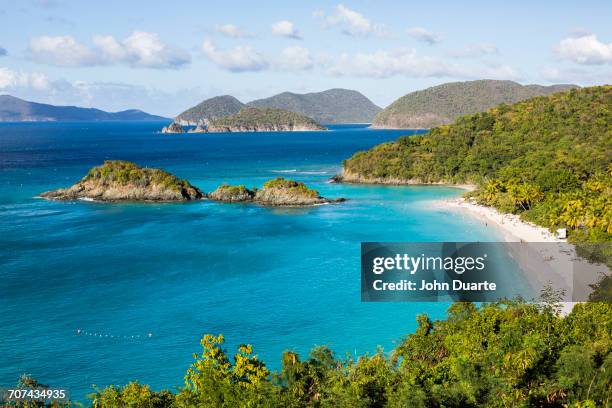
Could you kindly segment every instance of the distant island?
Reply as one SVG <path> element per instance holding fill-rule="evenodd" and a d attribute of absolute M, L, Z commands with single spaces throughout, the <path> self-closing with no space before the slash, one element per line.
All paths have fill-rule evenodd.
<path fill-rule="evenodd" d="M 561 91 L 578 87 L 574 85 L 554 85 L 550 86 L 530 85 L 521 85 L 513 81 L 489 80 L 472 81 L 448 83 L 410 93 L 398 99 L 376 115 L 371 127 L 378 128 L 399 128 L 424 129 L 451 123 L 458 118 L 465 115 L 481 112 L 503 103 L 510 104 L 522 101 L 532 97 L 549 95 Z"/>
<path fill-rule="evenodd" d="M 238 113 L 246 107 L 278 109 L 297 113 L 308 117 L 321 124 L 351 123 L 371 123 L 375 116 L 381 109 L 362 94 L 354 90 L 340 89 L 330 89 L 326 91 L 302 94 L 284 92 L 271 97 L 252 101 L 245 104 L 230 95 L 217 96 L 206 100 L 197 105 L 190 108 L 175 117 L 174 122 L 181 126 L 197 126 L 203 129 L 215 120 Z"/>
<path fill-rule="evenodd" d="M 312 119 L 301 114 L 280 109 L 246 107 L 236 114 L 222 117 L 212 120 L 207 129 L 208 132 L 246 132 L 255 131 L 259 132 L 266 131 L 307 131 L 326 130 L 327 128 L 321 125 Z"/>
<path fill-rule="evenodd" d="M 305 206 L 341 202 L 346 200 L 342 198 L 338 199 L 328 199 L 320 196 L 317 190 L 308 188 L 304 183 L 285 179 L 280 177 L 275 179 L 267 181 L 261 189 L 248 189 L 244 185 L 234 186 L 224 184 L 219 187 L 208 195 L 209 199 L 225 202 L 253 202 L 265 205 L 274 206 Z"/>
<path fill-rule="evenodd" d="M 327 128 L 321 125 L 312 119 L 301 114 L 280 109 L 266 108 L 256 108 L 247 106 L 235 114 L 219 117 L 200 124 L 189 132 L 201 133 L 212 132 L 259 132 L 282 131 L 316 131 L 327 130 Z M 185 131 L 181 125 L 174 121 L 172 124 L 163 128 L 161 133 L 182 133 Z"/>
<path fill-rule="evenodd" d="M 168 119 L 163 117 L 149 114 L 139 110 L 133 109 L 117 112 L 108 112 L 93 108 L 85 108 L 73 106 L 58 106 L 27 101 L 8 95 L 0 95 L 0 122 L 34 122 L 67 121 L 163 121 Z"/>
<path fill-rule="evenodd" d="M 299 113 L 309 117 L 322 124 L 355 123 L 371 123 L 376 115 L 382 109 L 358 91 L 337 88 L 319 92 L 301 94 L 285 92 L 267 98 L 251 101 L 247 105 L 260 108 L 277 108 Z"/>
<path fill-rule="evenodd" d="M 236 114 L 242 110 L 246 105 L 244 104 L 234 97 L 229 95 L 223 95 L 208 99 L 195 106 L 188 109 L 177 116 L 174 120 L 174 122 L 182 126 L 195 126 L 207 124 L 212 120 L 225 116 Z"/>
<path fill-rule="evenodd" d="M 180 179 L 160 169 L 142 168 L 133 163 L 125 161 L 110 160 L 105 161 L 103 165 L 92 168 L 82 180 L 69 188 L 50 191 L 40 194 L 41 197 L 54 200 L 66 200 L 87 199 L 101 201 L 186 201 L 201 199 L 205 196 L 198 188 L 191 185 L 188 181 Z"/>

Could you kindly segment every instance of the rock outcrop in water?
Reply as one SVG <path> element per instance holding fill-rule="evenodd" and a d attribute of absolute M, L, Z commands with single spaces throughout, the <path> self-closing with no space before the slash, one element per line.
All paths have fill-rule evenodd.
<path fill-rule="evenodd" d="M 103 165 L 92 168 L 82 180 L 69 188 L 50 191 L 41 194 L 40 196 L 47 199 L 60 200 L 90 199 L 100 201 L 187 201 L 200 199 L 205 196 L 198 188 L 191 185 L 188 181 L 180 179 L 160 169 L 142 168 L 133 163 L 125 161 L 105 161 Z"/>
<path fill-rule="evenodd" d="M 278 178 L 266 182 L 261 189 L 250 190 L 243 186 L 236 186 L 222 185 L 213 192 L 208 195 L 209 198 L 217 201 L 230 202 L 253 202 L 269 206 L 305 206 L 341 202 L 346 200 L 343 198 L 332 200 L 320 196 L 317 190 L 308 188 L 304 183 L 282 178 Z"/>
<path fill-rule="evenodd" d="M 171 124 L 167 126 L 162 128 L 161 133 L 184 133 L 184 131 L 183 127 L 179 124 L 175 122 L 172 122 Z"/>
<path fill-rule="evenodd" d="M 244 185 L 234 186 L 223 184 L 214 191 L 208 194 L 208 198 L 216 201 L 231 202 L 238 202 L 253 201 L 256 193 L 252 190 L 247 189 Z"/>
<path fill-rule="evenodd" d="M 205 133 L 208 131 L 205 123 L 200 123 L 194 128 L 189 130 L 188 133 Z"/>

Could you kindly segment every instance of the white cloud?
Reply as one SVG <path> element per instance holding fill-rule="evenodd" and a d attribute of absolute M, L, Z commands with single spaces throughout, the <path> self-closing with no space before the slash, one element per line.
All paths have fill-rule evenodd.
<path fill-rule="evenodd" d="M 440 36 L 422 27 L 412 27 L 407 30 L 409 35 L 417 40 L 422 41 L 430 45 L 432 45 L 440 41 Z"/>
<path fill-rule="evenodd" d="M 301 40 L 302 38 L 292 22 L 286 20 L 282 20 L 272 24 L 272 33 L 275 35 L 295 39 Z"/>
<path fill-rule="evenodd" d="M 598 40 L 596 35 L 592 34 L 588 34 L 564 39 L 555 47 L 555 52 L 560 58 L 569 60 L 579 64 L 592 65 L 608 64 L 612 62 L 612 43 L 604 43 Z"/>
<path fill-rule="evenodd" d="M 282 51 L 280 60 L 276 62 L 276 68 L 280 70 L 291 71 L 298 71 L 310 69 L 313 67 L 313 62 L 309 50 L 302 47 L 297 46 L 293 47 L 287 47 Z"/>
<path fill-rule="evenodd" d="M 205 40 L 202 45 L 202 52 L 208 59 L 221 68 L 234 72 L 257 71 L 266 69 L 269 65 L 265 58 L 259 53 L 249 46 L 238 46 L 231 49 L 223 50 L 218 49 L 211 41 Z"/>
<path fill-rule="evenodd" d="M 482 56 L 487 55 L 491 55 L 498 54 L 499 50 L 495 44 L 487 43 L 482 43 L 484 44 L 471 45 L 459 50 L 449 52 L 449 54 L 454 57 L 461 58 L 473 58 Z"/>
<path fill-rule="evenodd" d="M 370 53 L 359 53 L 352 55 L 344 53 L 340 57 L 329 69 L 329 73 L 335 76 L 349 76 L 384 78 L 398 75 L 402 75 L 412 77 L 436 77 L 449 75 L 451 68 L 438 59 L 431 57 L 419 57 L 414 49 L 402 49 L 392 51 L 380 50 Z"/>
<path fill-rule="evenodd" d="M 31 88 L 37 90 L 47 90 L 50 85 L 49 79 L 44 74 L 35 72 L 31 73 L 20 71 L 14 71 L 5 67 L 0 67 L 0 90 L 9 91 L 18 88 Z"/>
<path fill-rule="evenodd" d="M 29 45 L 28 53 L 31 58 L 36 61 L 49 64 L 63 66 L 71 66 L 96 65 L 99 60 L 97 55 L 87 47 L 79 43 L 69 36 L 42 36 L 31 39 Z"/>
<path fill-rule="evenodd" d="M 127 56 L 126 60 L 132 65 L 155 68 L 160 68 L 177 67 L 190 62 L 190 56 L 182 50 L 170 46 L 161 41 L 158 34 L 140 31 L 136 31 L 122 42 L 123 47 Z"/>
<path fill-rule="evenodd" d="M 322 20 L 325 26 L 336 26 L 340 27 L 342 32 L 348 35 L 355 36 L 367 36 L 373 33 L 379 33 L 383 32 L 381 27 L 372 23 L 368 18 L 356 11 L 349 8 L 342 4 L 338 4 L 335 9 L 333 14 L 328 15 L 322 11 L 315 11 L 314 16 Z"/>
<path fill-rule="evenodd" d="M 310 52 L 307 48 L 298 46 L 286 47 L 281 52 L 274 56 L 264 55 L 251 47 L 243 45 L 228 49 L 219 49 L 211 40 L 205 40 L 202 45 L 202 53 L 213 63 L 220 68 L 234 73 L 261 71 L 265 70 L 288 71 L 299 71 L 308 70 L 314 67 L 314 62 Z"/>
<path fill-rule="evenodd" d="M 130 36 L 121 41 L 116 40 L 113 36 L 93 36 L 93 46 L 89 47 L 78 42 L 70 36 L 43 36 L 34 38 L 30 40 L 28 52 L 29 57 L 38 62 L 61 66 L 86 66 L 120 64 L 127 64 L 134 67 L 161 68 L 177 68 L 190 62 L 190 55 L 179 48 L 173 47 L 161 41 L 158 34 L 141 31 L 134 31 Z"/>
<path fill-rule="evenodd" d="M 521 75 L 513 68 L 505 65 L 493 66 L 465 66 L 452 63 L 437 57 L 418 55 L 415 49 L 400 49 L 391 51 L 379 50 L 371 53 L 343 54 L 329 67 L 328 72 L 334 76 L 347 76 L 381 78 L 386 78 L 396 76 L 403 76 L 413 78 L 435 77 L 464 78 L 520 79 Z"/>
<path fill-rule="evenodd" d="M 245 38 L 250 36 L 234 24 L 224 24 L 222 25 L 216 25 L 215 30 L 220 33 L 227 37 L 234 38 Z"/>

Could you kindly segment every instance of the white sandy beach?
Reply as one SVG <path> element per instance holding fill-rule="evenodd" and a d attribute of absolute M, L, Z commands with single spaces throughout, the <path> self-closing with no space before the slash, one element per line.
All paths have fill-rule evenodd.
<path fill-rule="evenodd" d="M 574 246 L 563 239 L 558 238 L 545 228 L 521 220 L 518 216 L 511 214 L 502 214 L 494 208 L 480 205 L 462 198 L 439 201 L 441 208 L 462 213 L 476 218 L 488 226 L 498 229 L 505 242 L 516 243 L 508 245 L 509 253 L 521 266 L 530 285 L 537 290 L 549 282 L 556 288 L 565 290 L 564 299 L 565 303 L 564 312 L 569 312 L 576 300 L 585 300 L 592 289 L 589 285 L 597 282 L 604 273 L 609 274 L 609 269 L 604 265 L 590 263 L 583 259 L 577 257 Z M 526 245 L 516 244 L 517 243 L 526 243 Z"/>
<path fill-rule="evenodd" d="M 545 228 L 521 220 L 517 215 L 511 214 L 503 214 L 499 212 L 494 208 L 476 204 L 462 198 L 444 200 L 445 207 L 462 211 L 472 216 L 476 217 L 487 224 L 491 224 L 499 229 L 506 242 L 566 242 L 566 240 L 557 238 L 549 231 Z"/>

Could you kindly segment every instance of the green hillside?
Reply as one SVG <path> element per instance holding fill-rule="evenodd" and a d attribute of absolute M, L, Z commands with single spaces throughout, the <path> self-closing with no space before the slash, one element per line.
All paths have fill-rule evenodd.
<path fill-rule="evenodd" d="M 572 85 L 556 85 L 550 86 L 528 85 L 524 86 L 512 81 L 488 80 L 448 83 L 410 93 L 398 99 L 378 114 L 373 123 L 373 127 L 390 128 L 428 128 L 451 123 L 458 117 L 483 111 L 503 103 L 512 104 L 532 97 L 548 95 L 557 92 L 576 87 Z"/>
<path fill-rule="evenodd" d="M 244 104 L 234 97 L 229 95 L 225 95 L 221 96 L 217 96 L 206 100 L 195 106 L 190 108 L 178 115 L 175 119 L 176 122 L 182 125 L 196 125 L 202 122 L 237 113 L 244 108 Z"/>
<path fill-rule="evenodd" d="M 286 92 L 267 98 L 256 100 L 248 103 L 249 106 L 261 108 L 276 108 L 296 112 L 312 118 L 316 121 L 323 124 L 344 123 L 371 123 L 375 116 L 381 109 L 362 94 L 354 90 L 340 89 L 332 89 L 321 92 L 299 94 Z"/>
<path fill-rule="evenodd" d="M 303 130 L 325 130 L 325 128 L 312 119 L 301 114 L 280 109 L 247 107 L 235 114 L 214 119 L 209 124 L 208 131 L 212 132 L 237 131 L 280 131 Z"/>
<path fill-rule="evenodd" d="M 558 93 L 547 97 L 537 97 L 511 106 L 501 105 L 486 112 L 460 118 L 453 124 L 434 128 L 426 135 L 403 137 L 394 142 L 381 144 L 366 152 L 359 152 L 344 162 L 344 180 L 357 182 L 402 183 L 474 183 L 479 186 L 474 195 L 481 203 L 494 206 L 504 212 L 520 213 L 526 219 L 547 227 L 567 227 L 574 241 L 611 242 L 612 235 L 612 86 L 600 86 Z"/>

